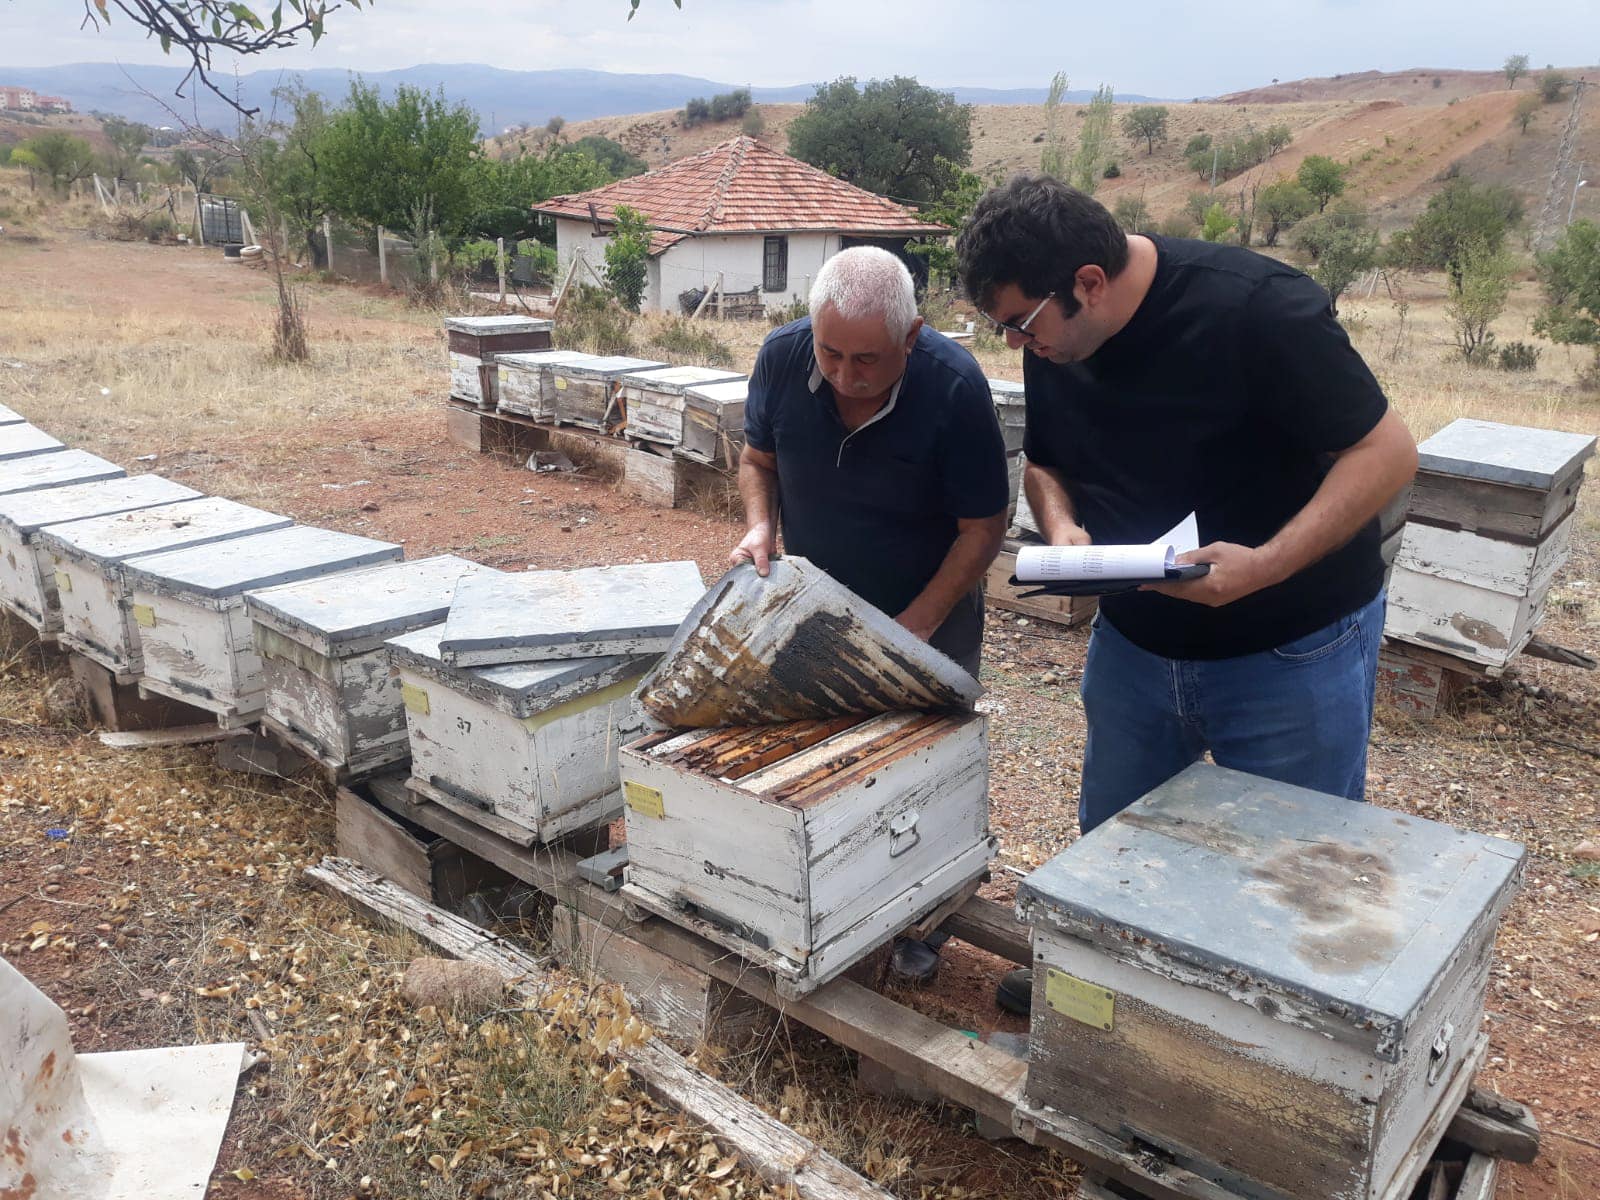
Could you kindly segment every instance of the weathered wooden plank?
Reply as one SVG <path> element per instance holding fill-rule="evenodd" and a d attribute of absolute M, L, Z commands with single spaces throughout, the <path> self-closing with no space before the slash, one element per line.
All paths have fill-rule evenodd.
<path fill-rule="evenodd" d="M 1010 908 L 979 898 L 972 898 L 945 920 L 942 926 L 945 932 L 969 944 L 988 951 L 1019 965 L 1028 966 L 1033 962 L 1029 928 L 1017 919 Z"/>
<path fill-rule="evenodd" d="M 642 449 L 633 449 L 627 455 L 623 487 L 630 494 L 650 504 L 670 508 L 678 507 L 685 494 L 685 480 L 682 461 L 670 456 Z"/>
<path fill-rule="evenodd" d="M 1524 1105 L 1487 1089 L 1473 1088 L 1468 1094 L 1446 1130 L 1445 1137 L 1467 1146 L 1480 1154 L 1522 1163 L 1534 1162 L 1540 1147 L 1540 1132 L 1534 1114 Z"/>
<path fill-rule="evenodd" d="M 1497 1165 L 1494 1158 L 1484 1154 L 1475 1153 L 1469 1157 L 1456 1191 L 1454 1200 L 1494 1200 L 1497 1171 Z"/>
<path fill-rule="evenodd" d="M 1022 593 L 1033 589 L 1034 585 L 1014 585 L 1009 582 L 1015 571 L 1016 554 L 1010 551 L 1002 551 L 990 567 L 986 577 L 984 593 L 985 603 L 992 607 L 1070 627 L 1079 625 L 1093 618 L 1098 609 L 1098 600 L 1091 596 L 1051 596 L 1045 595 L 1023 598 Z"/>
<path fill-rule="evenodd" d="M 689 1065 L 685 1058 L 656 1038 L 642 1045 L 611 1051 L 607 1057 L 622 1064 L 653 1095 L 700 1123 L 766 1181 L 810 1200 L 888 1200 L 888 1195 L 804 1138 L 718 1082 Z M 542 964 L 510 943 L 415 897 L 354 863 L 330 857 L 306 872 L 309 880 L 319 888 L 341 898 L 370 917 L 400 925 L 445 954 L 487 964 L 503 973 L 520 996 L 535 997 L 550 983 Z"/>

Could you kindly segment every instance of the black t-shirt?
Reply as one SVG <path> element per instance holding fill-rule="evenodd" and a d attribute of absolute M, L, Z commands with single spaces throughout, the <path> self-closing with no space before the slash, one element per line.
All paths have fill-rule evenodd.
<path fill-rule="evenodd" d="M 805 318 L 774 331 L 764 342 L 752 374 L 745 410 L 746 439 L 754 449 L 776 454 L 781 524 L 786 551 L 810 559 L 864 599 L 890 615 L 897 615 L 922 591 L 940 567 L 958 533 L 957 520 L 988 518 L 1004 510 L 1008 497 L 1005 452 L 986 379 L 973 357 L 955 342 L 923 327 L 891 407 L 852 432 L 845 428 L 829 385 L 816 374 L 810 319 Z M 980 600 L 971 596 L 954 610 L 933 644 L 949 656 L 961 659 L 977 649 L 981 631 Z"/>
<path fill-rule="evenodd" d="M 1152 287 L 1129 323 L 1083 363 L 1055 364 L 1025 353 L 1028 460 L 1061 471 L 1080 522 L 1098 544 L 1149 543 L 1195 510 L 1201 544 L 1224 541 L 1255 547 L 1267 542 L 1309 501 L 1327 474 L 1334 452 L 1351 447 L 1373 429 L 1387 409 L 1387 399 L 1334 316 L 1324 289 L 1299 271 L 1245 249 L 1154 237 L 1159 259 Z M 1347 544 L 1283 582 L 1216 609 L 1147 591 L 1103 598 L 1102 613 L 1129 640 L 1154 653 L 1181 659 L 1215 659 L 1263 651 L 1312 632 L 1368 603 L 1382 584 L 1378 529 L 1374 520 Z"/>

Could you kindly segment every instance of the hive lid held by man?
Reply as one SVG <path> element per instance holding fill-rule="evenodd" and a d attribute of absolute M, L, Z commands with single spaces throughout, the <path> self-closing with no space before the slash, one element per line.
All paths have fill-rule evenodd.
<path fill-rule="evenodd" d="M 298 640 L 323 656 L 346 653 L 358 647 L 365 649 L 397 634 L 442 622 L 447 615 L 459 578 L 489 569 L 452 554 L 386 564 L 336 576 L 325 576 L 250 592 L 245 601 L 254 620 Z"/>
<path fill-rule="evenodd" d="M 1418 445 L 1419 470 L 1548 491 L 1579 469 L 1594 450 L 1597 439 L 1591 435 L 1508 425 L 1461 417 Z"/>
<path fill-rule="evenodd" d="M 40 489 L 50 489 L 99 480 L 125 477 L 126 471 L 110 461 L 78 449 L 65 449 L 60 452 L 8 460 L 0 465 L 0 495 Z"/>
<path fill-rule="evenodd" d="M 203 495 L 194 489 L 153 474 L 106 479 L 54 488 L 21 492 L 0 497 L 0 530 L 25 541 L 34 533 L 46 526 L 199 498 Z"/>
<path fill-rule="evenodd" d="M 499 573 L 466 578 L 458 586 L 439 646 L 445 662 L 459 666 L 479 666 L 603 655 L 658 653 L 665 648 L 705 588 L 696 564 L 684 561 L 512 574 Z"/>
<path fill-rule="evenodd" d="M 769 723 L 905 710 L 969 710 L 984 690 L 964 669 L 802 557 L 786 556 L 773 560 L 765 580 L 747 563 L 731 570 L 696 604 L 640 693 L 642 706 L 655 718 L 672 729 Z"/>
<path fill-rule="evenodd" d="M 399 558 L 404 553 L 399 545 L 311 526 L 295 525 L 287 528 L 258 532 L 205 546 L 184 548 L 137 557 L 125 562 L 126 577 L 132 586 L 165 595 L 181 594 L 212 599 L 233 597 L 255 588 L 265 588 L 339 570 L 351 570 Z"/>
<path fill-rule="evenodd" d="M 1381 1059 L 1397 1059 L 1415 1016 L 1459 951 L 1503 909 L 1522 873 L 1525 851 L 1518 844 L 1206 764 L 1193 765 L 1089 834 L 1026 878 L 1018 889 L 1017 910 L 1031 925 L 1059 930 L 1116 959 L 1227 995 L 1270 994 L 1260 1011 L 1366 1048 Z"/>
<path fill-rule="evenodd" d="M 32 456 L 62 452 L 66 449 L 62 442 L 30 424 L 0 425 L 0 461 L 26 458 Z"/>

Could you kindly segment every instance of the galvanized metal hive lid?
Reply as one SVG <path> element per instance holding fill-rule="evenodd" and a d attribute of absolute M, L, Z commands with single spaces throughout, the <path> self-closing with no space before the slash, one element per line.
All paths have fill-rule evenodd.
<path fill-rule="evenodd" d="M 1547 491 L 1578 468 L 1594 451 L 1597 439 L 1591 435 L 1508 425 L 1489 421 L 1459 418 L 1417 446 L 1421 470 Z"/>
<path fill-rule="evenodd" d="M 478 697 L 520 720 L 642 674 L 655 659 L 655 655 L 614 655 L 489 667 L 454 667 L 444 661 L 439 650 L 444 623 L 395 637 L 384 643 L 392 663 L 434 680 L 449 689 Z"/>
<path fill-rule="evenodd" d="M 721 404 L 746 400 L 748 393 L 749 381 L 746 377 L 720 382 L 692 386 L 686 390 L 686 395 L 693 399 L 702 399 L 715 404 Z"/>
<path fill-rule="evenodd" d="M 507 315 L 491 316 L 461 316 L 444 318 L 443 325 L 445 329 L 477 336 L 503 335 L 553 330 L 553 321 L 549 319 Z"/>
<path fill-rule="evenodd" d="M 204 497 L 135 511 L 87 519 L 45 527 L 40 534 L 41 541 L 56 550 L 113 564 L 138 555 L 208 544 L 253 533 L 288 527 L 291 519 L 218 497 Z"/>
<path fill-rule="evenodd" d="M 1095 830 L 1026 878 L 1018 888 L 1017 909 L 1031 925 L 1053 927 L 1143 968 L 1254 1003 L 1265 1013 L 1370 1046 L 1381 1056 L 1395 1058 L 1408 1023 L 1470 935 L 1493 938 L 1492 922 L 1520 879 L 1525 853 L 1521 845 L 1207 764 L 1195 764 Z"/>
<path fill-rule="evenodd" d="M 1023 383 L 996 379 L 988 379 L 988 383 L 992 397 L 997 403 L 1020 404 L 1024 402 L 1025 396 L 1025 388 Z"/>
<path fill-rule="evenodd" d="M 160 593 L 179 592 L 213 598 L 236 596 L 248 590 L 399 559 L 404 550 L 395 544 L 310 526 L 296 525 L 287 528 L 247 534 L 200 547 L 189 547 L 140 556 L 125 561 L 124 567 L 128 580 Z"/>
<path fill-rule="evenodd" d="M 300 631 L 325 648 L 324 653 L 344 643 L 392 637 L 400 633 L 443 622 L 460 577 L 493 570 L 451 554 L 404 562 L 398 562 L 251 591 L 245 601 L 253 617 L 279 629 Z"/>
<path fill-rule="evenodd" d="M 965 670 L 802 557 L 788 556 L 773 560 L 764 580 L 749 563 L 734 568 L 719 580 L 689 614 L 660 663 L 641 688 L 641 704 L 651 716 L 672 729 L 759 724 L 901 710 L 970 709 L 984 689 Z"/>
<path fill-rule="evenodd" d="M 53 488 L 97 480 L 126 477 L 126 471 L 105 459 L 78 449 L 67 449 L 60 452 L 34 456 L 0 462 L 0 495 L 39 489 Z"/>
<path fill-rule="evenodd" d="M 64 444 L 44 431 L 25 423 L 0 426 L 0 460 L 19 458 L 42 454 L 61 452 L 65 450 Z"/>
<path fill-rule="evenodd" d="M 0 425 L 9 425 L 13 424 L 26 423 L 26 419 L 15 411 L 4 405 L 0 405 Z"/>
<path fill-rule="evenodd" d="M 587 378 L 612 378 L 644 370 L 663 367 L 665 363 L 622 356 L 600 356 L 583 362 L 554 364 L 553 370 L 558 377 Z"/>
<path fill-rule="evenodd" d="M 695 366 L 667 366 L 628 374 L 621 381 L 624 386 L 671 393 L 683 393 L 689 388 L 713 383 L 735 381 L 741 378 L 738 372 L 715 368 Z"/>
<path fill-rule="evenodd" d="M 0 497 L 0 526 L 18 535 L 29 535 L 46 526 L 102 515 L 124 512 L 201 497 L 203 493 L 159 476 L 145 475 L 105 479 L 40 490 L 26 491 Z"/>
<path fill-rule="evenodd" d="M 496 353 L 495 362 L 500 365 L 516 368 L 539 368 L 560 363 L 580 363 L 597 357 L 583 352 L 566 350 L 543 350 L 509 353 Z"/>
<path fill-rule="evenodd" d="M 521 573 L 498 573 L 464 579 L 455 593 L 440 647 L 445 662 L 461 665 L 492 665 L 611 653 L 660 653 L 705 589 L 696 564 L 682 561 Z"/>

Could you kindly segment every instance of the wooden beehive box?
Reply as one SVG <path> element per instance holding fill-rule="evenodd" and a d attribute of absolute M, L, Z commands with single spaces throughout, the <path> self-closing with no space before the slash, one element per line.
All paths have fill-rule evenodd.
<path fill-rule="evenodd" d="M 628 437 L 672 447 L 680 445 L 683 441 L 688 389 L 713 384 L 737 381 L 743 378 L 739 373 L 716 368 L 693 366 L 667 366 L 624 376 L 619 383 L 621 401 L 626 415 L 626 433 Z"/>
<path fill-rule="evenodd" d="M 847 969 L 895 933 L 913 924 L 984 871 L 997 846 L 988 828 L 986 719 L 979 714 L 907 712 L 787 724 L 657 733 L 624 748 L 621 762 L 630 860 L 623 893 L 639 905 L 689 927 L 773 971 L 782 994 L 803 996 Z"/>
<path fill-rule="evenodd" d="M 52 554 L 38 542 L 37 534 L 49 525 L 151 507 L 201 497 L 200 492 L 153 474 L 109 479 L 0 496 L 0 602 L 24 619 L 48 640 L 61 632 L 62 622 Z"/>
<path fill-rule="evenodd" d="M 482 317 L 447 317 L 444 322 L 451 362 L 450 396 L 486 408 L 496 407 L 497 379 L 496 354 L 549 349 L 553 323 L 546 319 L 503 315 Z"/>
<path fill-rule="evenodd" d="M 1016 1110 L 1017 1131 L 1069 1129 L 1079 1121 L 1136 1145 L 1148 1145 L 1234 1195 L 1302 1200 L 1404 1200 L 1470 1084 L 1484 1054 L 1483 1008 L 1496 928 L 1523 874 L 1524 850 L 1513 843 L 1200 763 L 1187 769 L 1033 873 L 1018 888 L 1018 913 L 1031 925 L 1035 963 L 1026 1100 Z"/>
<path fill-rule="evenodd" d="M 404 550 L 396 544 L 298 524 L 287 528 L 242 536 L 211 545 L 179 549 L 131 558 L 123 565 L 133 617 L 140 630 L 145 688 L 218 714 L 232 722 L 254 718 L 264 704 L 262 664 L 254 643 L 244 592 L 349 571 L 401 558 Z"/>
<path fill-rule="evenodd" d="M 1498 674 L 1528 641 L 1541 621 L 1551 579 L 1569 557 L 1575 508 L 1585 461 L 1596 446 L 1593 436 L 1460 419 L 1419 446 L 1420 469 L 1412 491 L 1401 543 L 1391 571 L 1386 634 L 1445 652 Z"/>
<path fill-rule="evenodd" d="M 401 684 L 412 761 L 410 786 L 432 800 L 523 845 L 549 841 L 614 820 L 621 810 L 617 760 L 619 746 L 642 731 L 643 719 L 630 694 L 655 656 L 610 656 L 482 668 L 456 668 L 445 663 L 438 650 L 443 624 L 393 638 L 385 644 Z"/>
<path fill-rule="evenodd" d="M 0 462 L 29 458 L 33 456 L 63 452 L 66 448 L 62 442 L 30 424 L 19 423 L 8 425 L 0 425 Z"/>
<path fill-rule="evenodd" d="M 443 621 L 460 577 L 489 569 L 450 554 L 425 559 L 395 563 L 248 592 L 245 596 L 255 647 L 261 658 L 265 697 L 261 720 L 271 731 L 337 775 L 356 777 L 409 757 L 409 747 L 399 679 L 391 670 L 383 642 L 390 638 Z"/>
<path fill-rule="evenodd" d="M 622 356 L 605 356 L 580 363 L 553 364 L 550 368 L 552 388 L 555 394 L 555 420 L 562 424 L 573 424 L 603 431 L 616 412 L 616 396 L 620 379 L 625 375 L 666 365 L 659 362 Z"/>
<path fill-rule="evenodd" d="M 534 352 L 500 354 L 496 356 L 498 383 L 497 403 L 500 411 L 521 415 L 540 422 L 552 422 L 555 418 L 555 392 L 549 367 L 558 364 L 593 361 L 597 356 L 569 350 L 547 350 Z"/>
<path fill-rule="evenodd" d="M 123 478 L 127 473 L 122 468 L 100 457 L 78 449 L 67 449 L 57 453 L 14 459 L 0 463 L 0 495 L 70 486 L 100 480 Z"/>
<path fill-rule="evenodd" d="M 143 667 L 139 627 L 135 622 L 121 564 L 135 556 L 214 543 L 254 533 L 288 527 L 290 519 L 221 498 L 207 497 L 49 526 L 39 531 L 38 541 L 52 556 L 62 616 L 61 642 L 115 674 L 120 682 L 134 682 Z"/>
<path fill-rule="evenodd" d="M 694 460 L 714 466 L 736 466 L 744 440 L 744 409 L 748 392 L 748 379 L 739 379 L 693 387 L 686 391 L 683 418 L 683 433 L 678 452 Z"/>
<path fill-rule="evenodd" d="M 1007 454 L 1013 454 L 1022 451 L 1026 418 L 1024 385 L 1020 383 L 995 379 L 988 380 Z"/>

